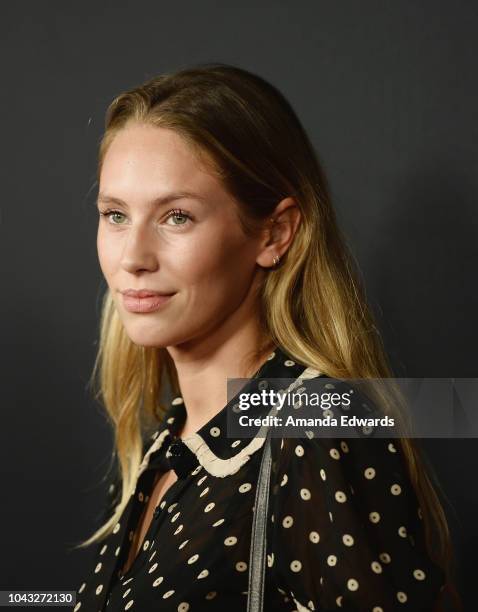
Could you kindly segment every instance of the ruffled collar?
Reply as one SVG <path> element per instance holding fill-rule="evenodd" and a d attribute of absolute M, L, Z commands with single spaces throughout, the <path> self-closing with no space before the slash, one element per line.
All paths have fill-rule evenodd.
<path fill-rule="evenodd" d="M 260 391 L 266 383 L 265 379 L 305 379 L 319 376 L 321 372 L 295 362 L 280 348 L 276 347 L 255 374 L 223 408 L 199 430 L 190 436 L 182 439 L 176 437 L 186 418 L 186 410 L 182 396 L 173 398 L 158 429 L 151 437 L 152 442 L 146 451 L 139 469 L 138 476 L 146 469 L 167 469 L 167 464 L 175 470 L 179 478 L 185 477 L 200 465 L 210 474 L 217 477 L 225 477 L 235 473 L 247 462 L 252 454 L 262 447 L 265 439 L 263 435 L 258 435 L 260 427 L 254 429 L 255 434 L 252 438 L 250 428 L 248 437 L 228 437 L 228 411 L 232 410 L 237 411 L 237 400 L 239 393 Z M 271 407 L 260 404 L 251 409 L 249 416 L 260 417 L 265 416 Z"/>

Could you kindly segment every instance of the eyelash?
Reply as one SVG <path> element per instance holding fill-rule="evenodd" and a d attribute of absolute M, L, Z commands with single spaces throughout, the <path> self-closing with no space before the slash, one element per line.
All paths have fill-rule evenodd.
<path fill-rule="evenodd" d="M 173 209 L 167 212 L 166 219 L 174 216 L 178 216 L 185 217 L 190 220 L 192 220 L 191 216 L 185 211 L 181 209 Z M 110 209 L 103 212 L 100 211 L 100 215 L 104 217 L 108 218 L 114 214 L 124 215 L 124 213 L 118 210 Z M 182 225 L 186 225 L 186 223 L 182 223 L 178 224 L 172 224 L 178 227 Z M 121 223 L 112 223 L 112 225 L 121 225 Z"/>

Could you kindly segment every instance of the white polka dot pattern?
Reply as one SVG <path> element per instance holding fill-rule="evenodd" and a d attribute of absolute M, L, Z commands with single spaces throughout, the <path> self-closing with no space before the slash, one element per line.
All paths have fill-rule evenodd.
<path fill-rule="evenodd" d="M 264 609 L 282 612 L 336 609 L 381 612 L 394 609 L 430 609 L 445 578 L 426 553 L 422 515 L 405 467 L 399 441 L 370 437 L 334 439 L 309 436 L 305 430 L 299 438 L 272 438 L 271 450 L 273 466 L 267 519 L 268 533 L 265 567 L 267 583 L 278 587 L 266 588 Z M 76 610 L 161 610 L 165 612 L 223 611 L 238 612 L 246 608 L 248 584 L 250 540 L 257 479 L 263 446 L 249 452 L 251 438 L 228 437 L 227 413 L 219 413 L 201 428 L 196 454 L 187 445 L 180 446 L 179 460 L 185 462 L 184 474 L 157 498 L 153 494 L 154 477 L 170 443 L 163 445 L 166 432 L 174 433 L 185 415 L 184 399 L 176 396 L 159 430 L 148 436 L 144 454 L 152 444 L 157 452 L 151 453 L 124 514 L 99 546 L 92 568 L 77 592 Z M 267 357 L 258 383 L 262 390 L 273 388 L 272 379 L 296 377 L 305 369 L 278 349 Z M 130 543 L 138 531 L 138 522 L 149 502 L 156 509 L 131 567 L 122 575 Z M 108 488 L 110 512 L 121 488 L 118 480 Z M 217 477 L 211 467 L 224 461 L 224 474 Z M 110 581 L 115 565 L 121 571 L 117 581 Z M 308 380 L 300 380 L 301 390 L 307 389 Z M 334 381 L 330 388 L 339 393 L 339 383 Z"/>
<path fill-rule="evenodd" d="M 293 600 L 298 611 L 339 608 L 382 611 L 415 602 L 416 607 L 432 605 L 445 576 L 431 561 L 427 552 L 415 495 L 407 478 L 397 441 L 381 439 L 350 439 L 346 441 L 309 439 L 285 439 L 277 467 L 277 487 L 270 512 L 283 528 L 275 531 L 276 539 L 267 554 L 274 555 L 273 567 L 285 578 L 281 585 L 285 598 Z M 304 490 L 308 491 L 316 503 L 305 504 Z M 324 576 L 317 576 L 317 570 L 325 564 L 328 569 Z M 341 585 L 342 592 L 338 594 L 327 585 Z M 407 539 L 413 526 L 414 546 Z M 272 571 L 268 556 L 267 571 Z M 351 494 L 357 502 L 352 504 Z M 301 536 L 306 542 L 300 545 Z M 408 575 L 403 569 L 409 566 Z"/>

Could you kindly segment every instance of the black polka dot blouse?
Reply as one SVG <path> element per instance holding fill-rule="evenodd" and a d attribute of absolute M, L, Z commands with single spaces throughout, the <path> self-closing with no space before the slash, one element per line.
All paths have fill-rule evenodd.
<path fill-rule="evenodd" d="M 264 611 L 328 611 L 333 610 L 387 612 L 394 610 L 431 612 L 444 580 L 443 572 L 430 560 L 425 547 L 422 514 L 408 476 L 397 440 L 364 437 L 343 439 L 271 437 L 272 468 L 267 523 L 267 554 Z M 183 398 L 175 397 L 156 432 L 145 443 L 143 460 L 139 469 L 136 489 L 111 535 L 98 544 L 93 567 L 78 587 L 74 611 L 95 612 L 103 611 L 220 612 L 246 611 L 247 602 L 250 541 L 257 479 L 265 437 L 228 438 L 226 413 L 235 399 L 188 439 L 175 438 L 186 415 Z M 150 495 L 156 475 L 174 468 L 178 478 L 161 499 L 131 569 L 122 574 L 136 528 Z M 306 369 L 276 347 L 250 382 L 253 386 L 266 378 L 298 378 Z M 119 484 L 111 484 L 105 520 L 118 501 Z M 263 407 L 257 414 L 264 416 L 270 407 Z"/>

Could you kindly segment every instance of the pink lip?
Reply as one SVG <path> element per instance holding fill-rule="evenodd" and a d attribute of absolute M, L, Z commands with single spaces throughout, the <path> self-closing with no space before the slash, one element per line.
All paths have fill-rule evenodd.
<path fill-rule="evenodd" d="M 144 289 L 137 290 L 133 289 L 129 289 L 120 292 L 126 295 L 132 297 L 141 298 L 157 296 L 168 296 L 173 294 L 169 293 L 152 290 Z"/>
<path fill-rule="evenodd" d="M 164 295 L 157 294 L 147 295 L 144 297 L 138 297 L 134 295 L 128 295 L 126 291 L 123 294 L 123 303 L 126 310 L 133 313 L 148 313 L 156 311 L 168 302 L 174 294 Z"/>

